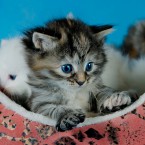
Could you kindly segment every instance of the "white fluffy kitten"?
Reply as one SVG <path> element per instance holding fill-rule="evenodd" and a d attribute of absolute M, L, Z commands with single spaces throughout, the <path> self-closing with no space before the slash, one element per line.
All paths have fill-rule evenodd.
<path fill-rule="evenodd" d="M 139 95 L 143 94 L 145 91 L 145 58 L 138 59 L 138 60 L 131 59 L 130 60 L 128 56 L 124 56 L 117 50 L 116 50 L 111 46 L 106 46 L 105 49 L 107 56 L 108 62 L 105 67 L 102 77 L 104 84 L 115 89 L 121 90 L 126 90 L 131 89 L 136 90 Z"/>
<path fill-rule="evenodd" d="M 18 100 L 16 99 L 22 99 L 22 100 L 26 97 L 32 96 L 31 95 L 31 90 L 28 84 L 27 85 L 28 77 L 29 73 L 30 75 L 30 71 L 28 66 L 26 62 L 26 55 L 20 38 L 11 38 L 13 39 L 4 40 L 3 39 L 1 43 L 0 54 L 0 91 L 1 91 L 8 95 L 8 96 L 16 101 Z"/>

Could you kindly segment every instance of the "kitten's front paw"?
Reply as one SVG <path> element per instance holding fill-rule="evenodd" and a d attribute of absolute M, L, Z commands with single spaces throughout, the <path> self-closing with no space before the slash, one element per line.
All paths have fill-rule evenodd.
<path fill-rule="evenodd" d="M 103 105 L 101 107 L 101 111 L 105 113 L 107 113 L 111 111 L 112 112 L 122 109 L 131 104 L 131 102 L 134 102 L 136 97 L 137 97 L 137 94 L 135 92 L 131 91 L 121 91 L 123 92 L 118 92 L 114 93 L 104 101 Z"/>
<path fill-rule="evenodd" d="M 68 113 L 58 120 L 60 121 L 57 122 L 56 129 L 59 131 L 64 131 L 69 130 L 77 126 L 77 125 L 85 120 L 85 114 L 80 110 L 75 110 L 73 111 Z"/>

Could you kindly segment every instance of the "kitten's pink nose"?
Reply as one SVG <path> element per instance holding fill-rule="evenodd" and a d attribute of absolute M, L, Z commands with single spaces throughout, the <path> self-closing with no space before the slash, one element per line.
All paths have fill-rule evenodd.
<path fill-rule="evenodd" d="M 76 81 L 80 87 L 81 86 L 85 83 L 85 81 L 81 82 L 83 81 Z"/>

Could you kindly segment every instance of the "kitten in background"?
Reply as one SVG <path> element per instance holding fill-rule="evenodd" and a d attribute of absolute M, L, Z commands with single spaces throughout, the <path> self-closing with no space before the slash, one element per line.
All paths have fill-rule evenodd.
<path fill-rule="evenodd" d="M 116 48 L 112 46 L 106 46 L 105 49 L 107 56 L 108 63 L 106 64 L 102 77 L 104 84 L 111 87 L 115 89 L 121 90 L 132 89 L 136 90 L 139 95 L 142 95 L 145 91 L 145 21 L 141 21 L 136 24 L 130 27 L 121 47 L 122 48 Z"/>
<path fill-rule="evenodd" d="M 138 59 L 142 57 L 145 57 L 145 20 L 144 22 L 143 20 L 138 22 L 134 25 L 130 26 L 127 34 L 124 39 L 123 43 L 121 47 L 121 49 L 124 55 L 128 55 L 129 58 Z"/>
<path fill-rule="evenodd" d="M 0 91 L 4 93 L 13 100 L 25 107 L 26 107 L 25 101 L 26 103 L 27 98 L 31 96 L 31 90 L 27 82 L 28 82 L 28 76 L 30 73 L 31 72 L 27 64 L 25 51 L 23 46 L 21 42 L 21 38 L 20 38 L 16 37 L 18 38 L 13 38 L 1 41 L 0 54 Z"/>
<path fill-rule="evenodd" d="M 123 55 L 121 51 L 116 48 L 112 46 L 105 46 L 105 51 L 107 55 L 107 59 L 108 61 L 105 66 L 102 75 L 102 79 L 104 84 L 108 86 L 121 91 L 126 90 L 132 89 L 136 91 L 138 95 L 143 95 L 141 94 L 145 93 L 145 57 L 143 57 L 143 56 L 137 59 L 133 59 L 128 55 Z"/>
<path fill-rule="evenodd" d="M 29 78 L 32 91 L 32 97 L 28 100 L 29 106 L 31 111 L 47 116 L 57 121 L 56 127 L 58 131 L 63 131 L 71 129 L 81 122 L 83 122 L 86 116 L 88 117 L 95 116 L 99 113 L 105 112 L 108 109 L 110 113 L 114 109 L 119 109 L 125 105 L 131 104 L 132 97 L 135 97 L 130 92 L 124 91 L 119 92 L 115 90 L 105 86 L 102 84 L 101 75 L 103 71 L 104 66 L 106 62 L 106 56 L 103 49 L 104 39 L 105 36 L 112 31 L 112 26 L 108 25 L 102 26 L 89 26 L 78 20 L 71 19 L 60 19 L 49 22 L 45 26 L 39 27 L 26 31 L 23 39 L 23 43 L 25 47 L 28 54 L 30 68 L 34 71 L 34 75 Z"/>
<path fill-rule="evenodd" d="M 130 69 L 129 60 L 128 56 L 123 56 L 120 50 L 114 46 L 109 45 L 105 45 L 104 50 L 106 54 L 107 60 L 107 62 L 104 68 L 104 70 L 101 76 L 104 84 L 115 89 L 120 90 L 131 89 L 131 88 L 128 83 L 129 83 L 128 76 L 129 76 L 131 71 Z"/>

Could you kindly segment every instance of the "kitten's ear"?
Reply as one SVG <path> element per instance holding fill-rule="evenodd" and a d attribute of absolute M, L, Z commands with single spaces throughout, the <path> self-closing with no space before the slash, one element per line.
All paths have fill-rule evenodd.
<path fill-rule="evenodd" d="M 107 35 L 113 32 L 114 30 L 112 25 L 104 25 L 100 26 L 90 26 L 90 27 L 93 32 L 95 37 L 99 40 L 103 40 L 105 37 Z"/>
<path fill-rule="evenodd" d="M 69 12 L 66 17 L 68 19 L 75 19 L 75 18 L 72 12 Z"/>
<path fill-rule="evenodd" d="M 35 48 L 39 49 L 43 51 L 47 51 L 53 49 L 57 46 L 58 42 L 58 38 L 48 35 L 36 32 L 34 32 L 32 38 L 32 40 L 34 44 Z"/>

